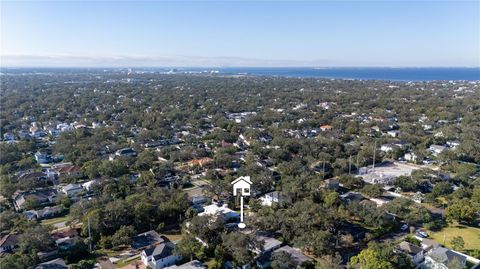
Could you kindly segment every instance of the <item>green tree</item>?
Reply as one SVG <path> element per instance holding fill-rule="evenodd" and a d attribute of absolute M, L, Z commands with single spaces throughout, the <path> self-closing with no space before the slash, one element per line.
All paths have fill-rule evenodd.
<path fill-rule="evenodd" d="M 458 251 L 460 251 L 464 249 L 465 243 L 463 237 L 459 236 L 454 236 L 451 240 L 450 242 L 454 249 Z"/>
<path fill-rule="evenodd" d="M 445 214 L 447 219 L 449 222 L 456 221 L 461 222 L 459 221 L 471 222 L 475 219 L 475 215 L 477 210 L 468 199 L 463 199 L 449 204 L 449 205 L 445 210 Z"/>
<path fill-rule="evenodd" d="M 360 269 L 394 269 L 393 265 L 379 253 L 375 250 L 371 248 L 368 248 L 361 251 L 358 255 L 351 258 L 350 263 L 350 268 L 357 268 L 358 265 Z"/>
<path fill-rule="evenodd" d="M 36 262 L 36 254 L 24 254 L 17 252 L 13 254 L 7 254 L 3 257 L 0 260 L 0 268 L 11 269 L 19 269 L 32 268 L 35 266 Z"/>
<path fill-rule="evenodd" d="M 181 256 L 190 258 L 191 261 L 195 256 L 199 259 L 203 259 L 205 255 L 204 252 L 204 247 L 194 236 L 189 233 L 187 233 L 183 235 L 182 239 L 176 246 L 176 250 Z"/>
<path fill-rule="evenodd" d="M 30 251 L 42 251 L 48 249 L 51 245 L 52 247 L 53 241 L 48 230 L 45 226 L 37 225 L 36 226 L 26 229 L 24 233 L 19 236 L 19 245 L 21 250 L 25 252 Z"/>
<path fill-rule="evenodd" d="M 298 264 L 294 259 L 291 254 L 283 251 L 279 251 L 281 252 L 275 252 L 272 256 L 272 261 L 271 265 L 272 269 L 288 269 L 295 268 L 299 265 Z"/>
<path fill-rule="evenodd" d="M 412 191 L 416 191 L 418 187 L 416 183 L 410 178 L 412 177 L 401 176 L 397 178 L 396 179 L 394 185 L 397 187 L 401 188 L 401 190 L 407 192 Z"/>
<path fill-rule="evenodd" d="M 97 160 L 92 160 L 84 163 L 81 170 L 88 178 L 93 179 L 98 178 L 100 175 L 99 167 L 101 164 L 101 162 Z"/>
<path fill-rule="evenodd" d="M 90 269 L 94 268 L 95 262 L 96 261 L 88 260 L 83 260 L 81 261 L 77 262 L 79 263 L 69 265 L 69 268 L 72 269 Z"/>
<path fill-rule="evenodd" d="M 442 196 L 447 195 L 453 192 L 453 191 L 452 187 L 450 183 L 446 181 L 442 181 L 444 182 L 440 182 L 436 183 L 432 190 L 432 194 L 434 197 L 438 197 Z"/>
<path fill-rule="evenodd" d="M 370 185 L 365 185 L 361 190 L 361 192 L 369 197 L 374 198 L 380 197 L 383 193 L 383 188 L 379 185 L 372 185 L 368 184 Z"/>
<path fill-rule="evenodd" d="M 342 259 L 338 252 L 333 255 L 326 255 L 317 260 L 317 265 L 316 263 L 315 269 L 341 269 L 343 268 L 342 263 Z"/>
<path fill-rule="evenodd" d="M 136 233 L 136 232 L 133 226 L 128 226 L 122 225 L 115 233 L 111 239 L 113 247 L 114 246 L 128 245 L 132 242 L 132 238 Z"/>
<path fill-rule="evenodd" d="M 241 233 L 235 232 L 230 233 L 222 235 L 222 244 L 226 250 L 230 253 L 233 259 L 236 266 L 242 266 L 248 264 L 252 261 L 253 257 L 251 250 L 258 248 L 260 248 L 258 242 L 255 241 L 252 236 Z"/>

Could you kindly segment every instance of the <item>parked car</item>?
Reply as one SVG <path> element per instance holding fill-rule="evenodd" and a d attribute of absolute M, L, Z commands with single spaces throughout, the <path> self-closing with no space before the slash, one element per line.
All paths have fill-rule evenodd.
<path fill-rule="evenodd" d="M 416 235 L 421 236 L 419 237 L 425 238 L 429 237 L 427 233 L 419 230 L 417 230 L 416 233 Z"/>

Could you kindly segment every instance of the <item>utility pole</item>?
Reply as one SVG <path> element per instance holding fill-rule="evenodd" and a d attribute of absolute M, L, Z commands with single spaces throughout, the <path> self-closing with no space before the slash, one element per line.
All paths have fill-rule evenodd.
<path fill-rule="evenodd" d="M 349 161 L 349 176 L 351 173 L 351 156 L 350 154 Z"/>
<path fill-rule="evenodd" d="M 90 218 L 88 218 L 88 225 L 89 241 L 89 250 L 91 254 L 92 251 L 92 246 L 91 233 L 90 222 Z"/>
<path fill-rule="evenodd" d="M 325 177 L 325 158 L 323 161 L 322 176 L 322 181 Z"/>
<path fill-rule="evenodd" d="M 357 151 L 356 160 L 357 174 L 359 174 L 360 169 L 358 169 L 359 165 L 359 155 Z"/>

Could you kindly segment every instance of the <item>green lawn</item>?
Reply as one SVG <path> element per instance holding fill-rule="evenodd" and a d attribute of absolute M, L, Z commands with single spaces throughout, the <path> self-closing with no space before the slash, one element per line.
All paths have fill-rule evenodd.
<path fill-rule="evenodd" d="M 450 224 L 449 226 L 444 228 L 438 232 L 428 231 L 429 234 L 433 240 L 448 247 L 452 247 L 450 243 L 451 239 L 455 236 L 461 236 L 465 243 L 465 250 L 469 250 L 480 249 L 480 228 L 471 227 L 463 225 L 457 224 Z M 445 242 L 443 241 L 445 237 Z"/>
<path fill-rule="evenodd" d="M 62 222 L 71 220 L 71 219 L 69 215 L 64 216 L 55 218 L 42 220 L 41 223 L 43 225 L 51 225 Z"/>

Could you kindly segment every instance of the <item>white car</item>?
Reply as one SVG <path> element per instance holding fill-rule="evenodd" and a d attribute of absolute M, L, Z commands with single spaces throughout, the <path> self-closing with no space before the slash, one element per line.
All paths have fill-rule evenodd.
<path fill-rule="evenodd" d="M 423 238 L 427 238 L 428 236 L 429 235 L 425 232 L 418 230 L 417 230 L 416 234 L 421 237 Z"/>

